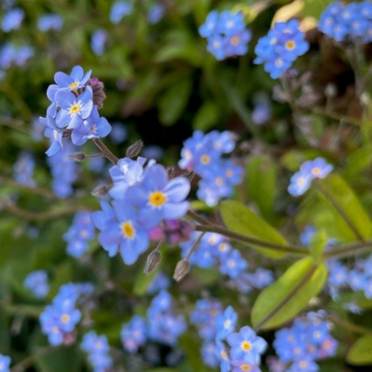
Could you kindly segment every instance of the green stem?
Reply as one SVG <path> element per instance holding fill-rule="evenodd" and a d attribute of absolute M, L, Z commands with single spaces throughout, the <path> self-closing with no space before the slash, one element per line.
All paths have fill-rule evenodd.
<path fill-rule="evenodd" d="M 362 254 L 367 252 L 367 251 L 372 249 L 372 241 L 364 241 L 366 242 L 361 242 L 349 244 L 348 245 L 340 246 L 337 248 L 335 248 L 325 254 L 324 257 L 327 259 L 342 258 L 354 256 Z"/>
<path fill-rule="evenodd" d="M 11 372 L 22 372 L 29 368 L 34 362 L 36 359 L 47 354 L 52 351 L 55 348 L 51 346 L 47 346 L 38 350 L 38 351 L 27 357 L 15 365 L 11 368 Z"/>
<path fill-rule="evenodd" d="M 96 138 L 92 140 L 94 141 L 93 142 L 96 146 L 102 153 L 112 164 L 116 164 L 118 161 L 119 160 L 117 156 L 113 154 L 109 148 L 103 143 L 101 139 L 97 138 Z"/>
<path fill-rule="evenodd" d="M 195 228 L 196 231 L 213 232 L 223 235 L 231 239 L 244 244 L 248 244 L 258 246 L 264 248 L 270 249 L 274 249 L 278 251 L 302 256 L 306 256 L 308 252 L 304 249 L 296 246 L 288 245 L 283 245 L 265 241 L 252 237 L 250 237 L 236 233 L 225 228 L 221 226 L 213 225 L 197 225 Z"/>
<path fill-rule="evenodd" d="M 339 325 L 349 331 L 354 332 L 352 333 L 367 334 L 372 334 L 372 330 L 363 327 L 355 324 L 351 322 L 346 319 L 341 318 L 336 315 L 330 315 L 329 318 L 330 321 L 338 325 Z"/>

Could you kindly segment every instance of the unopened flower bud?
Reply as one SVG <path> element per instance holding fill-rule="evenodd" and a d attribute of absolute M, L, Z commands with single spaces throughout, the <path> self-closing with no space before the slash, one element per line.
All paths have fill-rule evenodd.
<path fill-rule="evenodd" d="M 138 140 L 135 142 L 127 148 L 126 155 L 127 157 L 131 158 L 135 158 L 140 155 L 144 145 L 142 141 L 143 140 Z"/>
<path fill-rule="evenodd" d="M 178 282 L 180 281 L 189 273 L 190 269 L 190 265 L 188 260 L 184 259 L 181 259 L 177 264 L 172 278 Z"/>
<path fill-rule="evenodd" d="M 145 265 L 144 272 L 145 274 L 149 274 L 155 270 L 158 266 L 160 262 L 161 258 L 160 252 L 158 248 L 157 248 L 151 252 L 147 257 L 146 263 Z"/>
<path fill-rule="evenodd" d="M 102 108 L 104 100 L 105 100 L 106 96 L 104 89 L 104 85 L 102 81 L 95 77 L 93 77 L 89 80 L 88 84 L 92 87 L 93 93 L 93 101 L 95 105 L 99 108 Z"/>
<path fill-rule="evenodd" d="M 92 190 L 91 195 L 95 197 L 101 198 L 106 196 L 109 190 L 109 186 L 106 184 L 102 184 L 97 186 Z"/>
<path fill-rule="evenodd" d="M 77 162 L 80 162 L 86 159 L 86 155 L 84 153 L 80 152 L 75 152 L 77 153 L 73 153 L 69 155 L 70 159 Z"/>

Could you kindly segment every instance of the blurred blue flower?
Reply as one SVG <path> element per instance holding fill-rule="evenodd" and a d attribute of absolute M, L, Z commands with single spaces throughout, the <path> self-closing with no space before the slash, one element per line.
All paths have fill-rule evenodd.
<path fill-rule="evenodd" d="M 21 25 L 24 18 L 24 11 L 20 8 L 14 8 L 9 10 L 3 15 L 3 17 L 1 23 L 1 27 L 4 32 L 9 32 L 13 30 L 17 30 Z"/>
<path fill-rule="evenodd" d="M 91 46 L 92 50 L 96 55 L 100 56 L 104 54 L 108 35 L 106 31 L 103 29 L 98 29 L 92 34 L 91 41 Z"/>
<path fill-rule="evenodd" d="M 45 298 L 47 295 L 49 291 L 49 287 L 48 278 L 46 271 L 42 270 L 38 270 L 32 272 L 27 275 L 24 281 L 24 286 L 33 293 L 34 296 L 40 299 Z"/>
<path fill-rule="evenodd" d="M 216 11 L 211 11 L 208 15 L 205 21 L 199 28 L 199 34 L 208 41 L 207 50 L 218 60 L 222 60 L 229 57 L 237 56 L 246 54 L 248 49 L 248 43 L 251 38 L 251 32 L 246 27 L 243 14 L 230 11 L 224 11 L 220 13 Z"/>
<path fill-rule="evenodd" d="M 238 278 L 248 266 L 248 262 L 243 258 L 238 250 L 234 249 L 228 253 L 228 255 L 221 261 L 220 266 L 220 272 L 228 276 L 233 279 Z"/>
<path fill-rule="evenodd" d="M 37 26 L 40 31 L 45 32 L 52 30 L 58 31 L 62 29 L 63 25 L 63 19 L 60 15 L 52 13 L 48 13 L 50 14 L 45 14 L 39 17 L 37 21 Z"/>
<path fill-rule="evenodd" d="M 90 364 L 93 368 L 93 372 L 103 372 L 108 371 L 112 367 L 113 363 L 112 359 L 110 355 L 110 347 L 108 343 L 107 337 L 103 335 L 99 336 L 94 331 L 90 331 L 84 335 L 82 340 L 81 345 L 82 350 L 88 354 L 88 359 Z"/>
<path fill-rule="evenodd" d="M 126 16 L 131 14 L 133 10 L 133 5 L 131 1 L 129 0 L 117 0 L 112 6 L 110 12 L 110 20 L 113 24 L 117 24 Z"/>
<path fill-rule="evenodd" d="M 166 9 L 164 5 L 160 3 L 157 3 L 153 5 L 149 9 L 147 17 L 150 24 L 155 24 L 159 22 L 164 16 Z"/>
<path fill-rule="evenodd" d="M 123 325 L 121 332 L 121 339 L 123 346 L 125 350 L 131 353 L 137 352 L 140 347 L 146 343 L 147 337 L 147 329 L 145 319 L 137 315 L 134 315 L 128 324 Z"/>
<path fill-rule="evenodd" d="M 13 175 L 16 182 L 23 185 L 30 187 L 35 187 L 36 183 L 33 178 L 35 163 L 34 157 L 30 153 L 26 152 L 21 152 L 13 168 Z"/>
<path fill-rule="evenodd" d="M 234 309 L 230 306 L 224 310 L 224 312 L 217 316 L 216 321 L 216 329 L 217 327 L 216 339 L 219 341 L 225 340 L 228 336 L 234 332 L 236 328 L 238 318 L 237 314 Z"/>
<path fill-rule="evenodd" d="M 0 355 L 0 372 L 10 372 L 11 357 L 1 354 Z"/>

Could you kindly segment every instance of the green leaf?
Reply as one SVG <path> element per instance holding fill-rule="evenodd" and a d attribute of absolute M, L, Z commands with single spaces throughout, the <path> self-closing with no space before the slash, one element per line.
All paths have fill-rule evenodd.
<path fill-rule="evenodd" d="M 160 120 L 166 125 L 170 125 L 174 124 L 180 117 L 184 110 L 191 92 L 192 84 L 191 76 L 187 76 L 171 85 L 163 94 L 160 98 L 158 104 Z"/>
<path fill-rule="evenodd" d="M 61 347 L 49 350 L 47 353 L 42 353 L 43 349 L 37 349 L 33 352 L 36 358 L 36 362 L 39 371 L 44 372 L 63 372 L 67 371 L 72 372 L 76 372 L 81 371 L 82 364 L 81 355 L 79 351 L 76 347 Z"/>
<path fill-rule="evenodd" d="M 367 365 L 372 364 L 372 335 L 366 335 L 359 338 L 352 346 L 349 350 L 347 356 L 347 361 L 352 364 L 357 365 Z"/>
<path fill-rule="evenodd" d="M 211 101 L 206 101 L 200 108 L 196 114 L 196 115 L 193 122 L 193 127 L 196 129 L 203 130 L 201 131 L 206 131 L 210 129 L 217 123 L 219 116 L 219 108 L 217 104 Z"/>
<path fill-rule="evenodd" d="M 315 234 L 311 240 L 310 248 L 312 256 L 313 256 L 314 260 L 318 262 L 321 258 L 324 251 L 329 241 L 328 236 L 324 230 L 320 230 Z"/>
<path fill-rule="evenodd" d="M 356 228 L 361 236 L 366 239 L 372 236 L 372 225 L 368 215 L 356 195 L 344 179 L 340 176 L 336 174 L 332 174 L 321 182 L 323 186 L 342 209 L 347 216 L 347 217 Z M 355 240 L 356 236 L 346 222 L 343 221 L 342 234 L 349 240 Z M 333 206 L 333 213 L 338 214 L 338 218 L 341 218 Z"/>
<path fill-rule="evenodd" d="M 324 10 L 333 0 L 304 0 L 304 5 L 303 10 L 302 12 L 304 16 L 310 16 L 319 19 L 319 18 L 321 14 Z"/>
<path fill-rule="evenodd" d="M 231 200 L 221 202 L 220 210 L 223 221 L 227 228 L 235 232 L 243 235 L 249 237 L 257 238 L 272 243 L 286 245 L 287 241 L 278 231 L 240 202 Z M 263 254 L 271 258 L 281 258 L 284 254 L 273 249 L 253 247 Z"/>
<path fill-rule="evenodd" d="M 141 270 L 137 275 L 137 276 L 134 283 L 133 293 L 138 296 L 142 296 L 142 295 L 146 294 L 147 291 L 149 287 L 158 273 L 158 269 L 148 274 L 146 274 Z"/>
<path fill-rule="evenodd" d="M 327 276 L 327 268 L 324 263 L 317 265 L 311 257 L 307 257 L 298 261 L 294 264 L 274 283 L 265 289 L 258 297 L 253 307 L 251 317 L 253 326 L 257 329 L 268 329 L 275 328 L 290 320 L 294 317 L 303 309 L 307 306 L 311 298 L 317 295 L 324 286 Z"/>
<path fill-rule="evenodd" d="M 259 155 L 251 157 L 246 169 L 246 181 L 249 199 L 255 202 L 262 215 L 269 220 L 273 218 L 274 212 L 274 203 L 277 193 L 277 167 L 270 157 L 265 155 Z"/>

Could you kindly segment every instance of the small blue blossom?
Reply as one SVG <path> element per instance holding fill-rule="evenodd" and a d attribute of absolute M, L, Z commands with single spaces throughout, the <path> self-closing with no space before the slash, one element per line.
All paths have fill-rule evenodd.
<path fill-rule="evenodd" d="M 226 308 L 224 312 L 218 316 L 216 320 L 216 324 L 217 330 L 216 339 L 220 341 L 225 339 L 231 334 L 235 331 L 238 318 L 237 314 L 234 309 L 230 306 Z"/>
<path fill-rule="evenodd" d="M 257 125 L 262 125 L 266 123 L 271 119 L 272 113 L 272 109 L 271 104 L 267 96 L 263 95 L 257 95 L 254 100 L 254 107 L 251 114 L 251 118 L 253 123 Z"/>
<path fill-rule="evenodd" d="M 124 17 L 129 15 L 131 14 L 133 10 L 133 6 L 130 0 L 117 0 L 112 6 L 110 12 L 110 21 L 114 24 L 118 24 Z"/>
<path fill-rule="evenodd" d="M 104 54 L 107 40 L 107 32 L 103 29 L 98 29 L 92 34 L 91 41 L 91 47 L 93 52 L 98 56 L 100 56 Z"/>
<path fill-rule="evenodd" d="M 77 258 L 83 256 L 86 252 L 89 246 L 90 241 L 94 238 L 94 226 L 92 222 L 90 212 L 84 211 L 79 211 L 74 217 L 73 224 L 69 229 L 64 236 L 64 240 L 68 243 L 67 246 L 67 253 L 71 256 Z"/>
<path fill-rule="evenodd" d="M 112 130 L 110 134 L 110 137 L 113 142 L 117 144 L 119 144 L 125 141 L 128 135 L 127 130 L 123 123 L 117 122 L 116 122 L 112 124 Z"/>
<path fill-rule="evenodd" d="M 307 52 L 309 48 L 309 44 L 305 39 L 304 34 L 299 27 L 299 22 L 296 20 L 291 20 L 287 22 L 279 22 L 274 25 L 267 35 L 258 40 L 255 50 L 256 54 L 255 64 L 264 64 L 264 70 L 270 74 L 271 78 L 276 79 L 282 76 L 291 66 L 296 59 Z"/>
<path fill-rule="evenodd" d="M 300 239 L 301 244 L 305 246 L 309 246 L 311 244 L 312 240 L 316 233 L 316 229 L 314 226 L 310 225 L 306 226 L 305 226 L 304 230 L 301 232 Z"/>
<path fill-rule="evenodd" d="M 15 181 L 23 185 L 30 187 L 35 187 L 36 183 L 33 177 L 35 165 L 35 161 L 32 155 L 26 152 L 22 152 L 14 165 L 13 169 L 14 177 Z"/>
<path fill-rule="evenodd" d="M 18 8 L 15 8 L 8 10 L 4 15 L 1 22 L 1 27 L 4 32 L 9 32 L 13 30 L 17 30 L 21 25 L 24 18 L 24 12 L 22 9 Z"/>
<path fill-rule="evenodd" d="M 203 361 L 206 365 L 210 367 L 215 368 L 219 365 L 219 360 L 217 356 L 217 351 L 216 344 L 213 342 L 205 342 L 202 344 L 201 353 Z"/>
<path fill-rule="evenodd" d="M 0 372 L 10 372 L 11 357 L 1 354 L 0 355 Z"/>
<path fill-rule="evenodd" d="M 42 270 L 38 270 L 32 272 L 27 275 L 24 281 L 24 287 L 31 291 L 34 296 L 40 299 L 42 299 L 46 297 L 49 292 L 49 288 L 48 277 L 46 271 Z"/>
<path fill-rule="evenodd" d="M 257 336 L 253 329 L 245 325 L 239 332 L 233 333 L 227 336 L 227 340 L 231 348 L 230 356 L 234 360 L 238 360 L 250 363 L 254 365 L 259 365 L 260 361 L 261 354 L 266 350 L 267 344 L 263 338 Z"/>
<path fill-rule="evenodd" d="M 0 69 L 6 70 L 7 69 L 14 65 L 17 66 L 22 66 L 33 56 L 34 52 L 32 47 L 28 45 L 18 45 L 9 42 L 3 45 L 0 49 Z"/>
<path fill-rule="evenodd" d="M 147 17 L 150 24 L 155 24 L 161 21 L 161 20 L 164 16 L 166 9 L 164 5 L 160 3 L 157 3 L 153 5 L 149 9 Z"/>
<path fill-rule="evenodd" d="M 248 266 L 248 262 L 243 258 L 238 250 L 235 249 L 230 251 L 228 255 L 221 261 L 220 266 L 220 272 L 228 276 L 233 279 L 236 279 Z"/>
<path fill-rule="evenodd" d="M 224 11 L 220 13 L 216 11 L 210 12 L 205 21 L 199 28 L 199 34 L 208 40 L 207 50 L 218 60 L 222 60 L 229 57 L 238 56 L 246 54 L 248 49 L 248 43 L 251 38 L 251 32 L 246 27 L 243 14 L 229 11 Z"/>
<path fill-rule="evenodd" d="M 93 372 L 103 372 L 107 371 L 112 367 L 113 363 L 112 359 L 110 355 L 110 347 L 106 336 L 101 336 L 97 335 L 94 331 L 90 331 L 84 335 L 82 340 L 81 345 L 82 350 L 88 354 L 88 359 L 90 364 L 93 368 Z"/>
<path fill-rule="evenodd" d="M 62 29 L 63 25 L 63 19 L 60 15 L 51 13 L 49 14 L 45 14 L 39 17 L 37 22 L 37 26 L 40 31 L 45 32 L 52 30 L 58 31 Z"/>
<path fill-rule="evenodd" d="M 121 339 L 123 346 L 125 350 L 131 353 L 137 352 L 140 347 L 146 343 L 147 337 L 147 329 L 145 320 L 141 317 L 136 315 L 130 321 L 130 322 L 124 325 L 121 330 Z"/>
<path fill-rule="evenodd" d="M 164 273 L 160 272 L 159 272 L 153 280 L 148 288 L 147 292 L 151 294 L 154 294 L 160 291 L 167 289 L 170 285 L 170 281 L 168 277 Z"/>
<path fill-rule="evenodd" d="M 299 170 L 291 177 L 289 186 L 288 187 L 288 192 L 293 196 L 301 196 L 310 188 L 311 184 L 314 179 L 322 179 L 328 176 L 333 170 L 333 166 L 325 161 L 325 159 L 319 157 L 313 160 L 305 161 L 301 166 Z"/>

